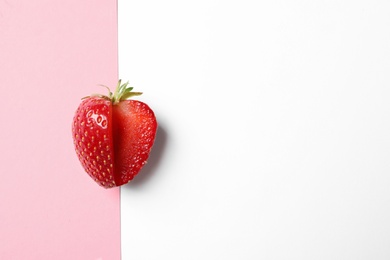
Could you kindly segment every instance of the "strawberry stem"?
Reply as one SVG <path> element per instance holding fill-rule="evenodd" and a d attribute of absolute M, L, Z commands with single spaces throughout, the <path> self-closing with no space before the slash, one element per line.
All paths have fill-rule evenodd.
<path fill-rule="evenodd" d="M 126 100 L 134 96 L 138 96 L 142 94 L 142 92 L 132 92 L 133 88 L 134 87 L 128 86 L 130 82 L 123 83 L 122 85 L 121 80 L 119 80 L 115 91 L 113 94 L 110 91 L 110 98 L 113 104 L 116 104 L 120 102 L 121 101 Z"/>
<path fill-rule="evenodd" d="M 81 98 L 84 99 L 92 97 L 98 97 L 107 99 L 111 101 L 114 105 L 120 102 L 121 101 L 129 99 L 134 96 L 137 96 L 142 95 L 142 92 L 133 92 L 133 87 L 128 86 L 129 82 L 122 84 L 120 79 L 118 82 L 117 86 L 114 93 L 112 93 L 110 89 L 106 86 L 104 85 L 100 85 L 108 90 L 108 95 L 94 94 Z"/>

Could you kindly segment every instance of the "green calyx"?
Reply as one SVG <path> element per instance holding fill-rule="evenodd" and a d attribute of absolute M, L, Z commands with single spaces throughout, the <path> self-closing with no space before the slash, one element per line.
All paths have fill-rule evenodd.
<path fill-rule="evenodd" d="M 115 91 L 113 94 L 108 88 L 109 92 L 109 97 L 114 105 L 120 102 L 121 101 L 129 99 L 134 96 L 138 96 L 142 94 L 142 92 L 133 92 L 133 87 L 129 86 L 129 82 L 127 82 L 123 84 L 121 84 L 121 80 L 119 80 Z"/>
<path fill-rule="evenodd" d="M 99 85 L 105 87 L 108 91 L 108 95 L 106 95 L 94 94 L 90 96 L 95 96 L 108 99 L 112 102 L 113 106 L 114 105 L 124 100 L 130 99 L 131 97 L 138 96 L 142 94 L 142 92 L 133 92 L 133 87 L 129 86 L 129 82 L 123 83 L 122 85 L 121 78 L 118 82 L 117 86 L 114 93 L 106 86 L 102 85 Z"/>

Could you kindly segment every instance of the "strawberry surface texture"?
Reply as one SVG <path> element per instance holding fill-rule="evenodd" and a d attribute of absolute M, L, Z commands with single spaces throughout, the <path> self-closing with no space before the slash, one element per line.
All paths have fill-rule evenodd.
<path fill-rule="evenodd" d="M 117 88 L 113 94 L 110 90 L 108 96 L 100 95 L 94 95 L 84 98 L 75 113 L 72 125 L 72 133 L 75 150 L 78 158 L 86 173 L 101 186 L 105 188 L 110 188 L 120 186 L 129 182 L 139 173 L 147 161 L 155 139 L 158 124 L 154 113 L 148 105 L 140 101 L 129 99 L 142 93 L 138 92 L 132 92 L 133 88 L 128 86 L 128 82 L 123 84 L 119 81 Z"/>

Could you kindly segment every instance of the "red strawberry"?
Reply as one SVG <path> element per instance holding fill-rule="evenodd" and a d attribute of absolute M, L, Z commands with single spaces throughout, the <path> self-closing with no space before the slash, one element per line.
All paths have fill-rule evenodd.
<path fill-rule="evenodd" d="M 157 128 L 157 122 L 153 111 L 144 103 L 139 101 L 126 99 L 134 96 L 142 94 L 138 92 L 132 92 L 133 87 L 128 87 L 128 83 L 122 84 L 120 80 L 114 94 L 110 90 L 108 96 L 96 95 L 85 98 L 79 106 L 73 119 L 72 132 L 76 153 L 84 169 L 97 183 L 106 188 L 109 188 L 126 184 L 136 176 L 147 161 L 150 152 L 154 142 Z"/>

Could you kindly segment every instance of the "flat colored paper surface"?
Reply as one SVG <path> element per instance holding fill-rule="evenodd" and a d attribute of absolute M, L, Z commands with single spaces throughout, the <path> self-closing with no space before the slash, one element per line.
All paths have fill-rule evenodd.
<path fill-rule="evenodd" d="M 118 74 L 117 57 L 117 26 L 116 1 L 90 1 L 0 0 L 0 88 L 1 92 L 0 115 L 0 259 L 32 259 L 113 260 L 120 259 L 120 224 L 119 189 L 105 190 L 92 181 L 83 170 L 75 155 L 71 133 L 71 124 L 74 113 L 82 97 L 93 93 L 106 91 L 97 84 L 116 86 Z"/>
<path fill-rule="evenodd" d="M 141 97 L 155 112 L 159 124 L 155 144 L 147 164 L 131 183 L 121 188 L 121 215 L 122 257 L 126 260 L 220 260 L 390 260 L 390 14 L 390 0 L 333 1 L 287 0 L 270 1 L 248 0 L 205 0 L 189 1 L 167 0 L 132 1 L 118 0 L 119 74 L 127 76 L 132 86 L 144 93 Z"/>

